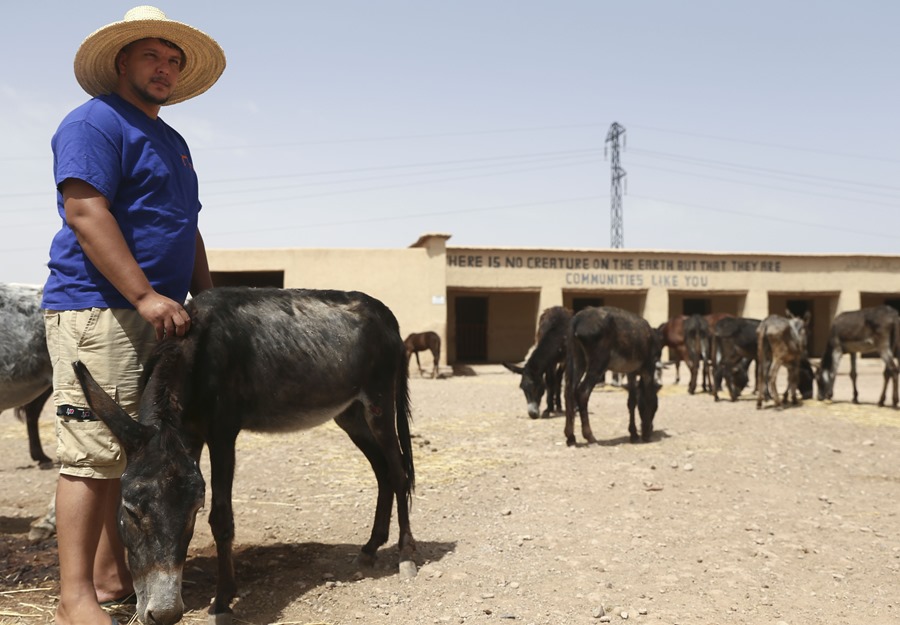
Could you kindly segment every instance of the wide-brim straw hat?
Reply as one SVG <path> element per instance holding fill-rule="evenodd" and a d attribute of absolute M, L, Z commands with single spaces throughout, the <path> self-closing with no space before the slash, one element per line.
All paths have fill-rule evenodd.
<path fill-rule="evenodd" d="M 75 76 L 82 88 L 91 96 L 112 93 L 116 88 L 118 79 L 115 61 L 119 51 L 129 43 L 146 38 L 161 38 L 176 44 L 184 51 L 186 60 L 177 84 L 166 104 L 172 104 L 192 98 L 208 90 L 218 79 L 224 70 L 226 63 L 224 51 L 214 39 L 205 33 L 189 25 L 168 19 L 161 9 L 150 6 L 138 6 L 128 11 L 123 20 L 109 24 L 95 31 L 83 41 L 76 54 L 74 62 Z"/>

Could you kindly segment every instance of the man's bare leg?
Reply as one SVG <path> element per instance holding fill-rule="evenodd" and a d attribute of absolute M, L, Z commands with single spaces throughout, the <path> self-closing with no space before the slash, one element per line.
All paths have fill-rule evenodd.
<path fill-rule="evenodd" d="M 61 625 L 95 625 L 110 622 L 110 617 L 99 605 L 93 579 L 93 574 L 98 547 L 107 511 L 107 503 L 110 491 L 118 494 L 118 480 L 106 480 L 60 475 L 57 487 L 57 530 L 60 571 L 60 599 L 56 613 L 56 624 Z"/>
<path fill-rule="evenodd" d="M 93 580 L 98 601 L 103 602 L 121 598 L 133 592 L 133 584 L 131 576 L 126 564 L 125 551 L 117 529 L 117 515 L 120 496 L 120 479 L 106 480 L 109 484 L 106 501 L 104 518 L 94 563 Z"/>

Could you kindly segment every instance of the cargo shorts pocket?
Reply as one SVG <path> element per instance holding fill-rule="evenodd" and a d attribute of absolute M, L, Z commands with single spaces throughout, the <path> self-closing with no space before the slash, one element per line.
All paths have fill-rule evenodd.
<path fill-rule="evenodd" d="M 101 468 L 115 466 L 122 462 L 124 455 L 119 442 L 106 425 L 96 417 L 92 420 L 69 419 L 63 416 L 57 416 L 56 422 L 57 434 L 57 455 L 60 462 L 64 466 L 84 468 Z M 67 404 L 65 389 L 60 389 L 61 404 Z M 115 387 L 103 388 L 111 397 L 115 398 Z M 83 404 L 83 400 L 72 404 L 77 406 Z"/>

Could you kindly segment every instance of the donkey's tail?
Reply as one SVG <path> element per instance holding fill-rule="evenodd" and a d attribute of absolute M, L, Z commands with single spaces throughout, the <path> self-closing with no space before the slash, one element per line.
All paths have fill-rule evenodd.
<path fill-rule="evenodd" d="M 410 429 L 411 415 L 408 382 L 408 362 L 403 351 L 400 360 L 400 367 L 397 374 L 395 387 L 396 399 L 396 424 L 399 442 L 403 459 L 404 468 L 407 475 L 408 485 L 407 499 L 408 505 L 412 505 L 412 497 L 415 487 L 415 474 Z"/>

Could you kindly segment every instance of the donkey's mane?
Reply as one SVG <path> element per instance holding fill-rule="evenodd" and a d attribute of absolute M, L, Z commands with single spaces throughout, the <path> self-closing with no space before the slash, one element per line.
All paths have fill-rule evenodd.
<path fill-rule="evenodd" d="M 170 417 L 166 422 L 174 428 L 179 429 L 185 409 L 189 402 L 191 361 L 188 355 L 193 345 L 188 338 L 165 340 L 157 344 L 145 366 L 142 378 L 143 394 L 142 403 L 166 404 L 169 409 L 162 411 L 146 411 L 150 413 Z"/>
<path fill-rule="evenodd" d="M 525 368 L 535 372 L 543 371 L 551 361 L 556 358 L 561 344 L 565 343 L 565 334 L 568 328 L 568 322 L 571 317 L 571 312 L 562 307 L 548 308 L 543 312 L 539 321 L 539 328 L 537 341 L 527 356 Z"/>

